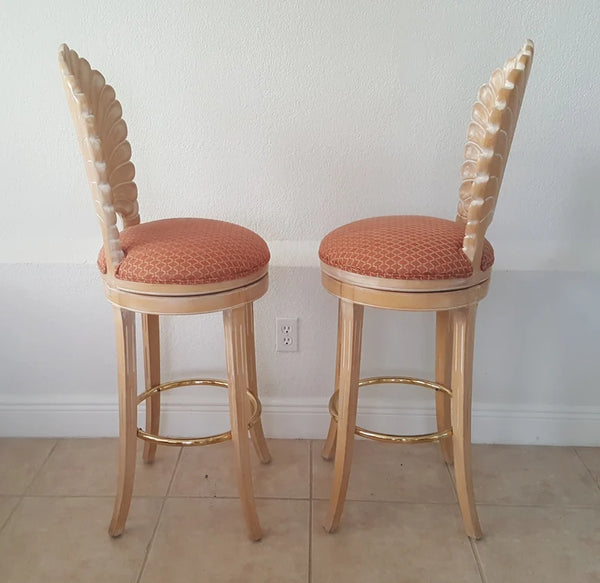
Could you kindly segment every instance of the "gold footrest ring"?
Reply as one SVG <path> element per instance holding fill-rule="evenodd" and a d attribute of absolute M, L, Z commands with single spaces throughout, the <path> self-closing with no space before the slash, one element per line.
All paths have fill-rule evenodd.
<path fill-rule="evenodd" d="M 432 381 L 410 377 L 370 377 L 368 378 L 360 379 L 358 385 L 359 387 L 366 386 L 392 383 L 393 384 L 407 384 L 427 388 L 445 393 L 450 397 L 452 397 L 452 392 L 450 388 Z"/>
<path fill-rule="evenodd" d="M 197 446 L 210 445 L 227 441 L 232 439 L 231 431 L 209 436 L 189 438 L 179 437 L 169 437 L 151 434 L 139 428 L 137 430 L 137 437 L 145 441 L 162 445 L 179 446 Z M 224 388 L 228 388 L 227 381 L 216 379 L 189 379 L 187 380 L 173 381 L 158 385 L 137 396 L 138 404 L 147 399 L 154 394 L 185 386 L 214 386 Z M 252 392 L 246 391 L 250 404 L 251 413 L 248 423 L 249 429 L 259 420 L 262 412 L 262 407 L 259 399 Z"/>
<path fill-rule="evenodd" d="M 451 427 L 435 432 L 425 434 L 409 435 L 398 435 L 381 433 L 368 430 L 356 425 L 354 433 L 362 437 L 378 441 L 390 443 L 402 443 L 407 444 L 436 442 L 452 435 L 452 429 Z M 406 384 L 428 388 L 445 393 L 451 398 L 453 392 L 447 387 L 431 381 L 409 377 L 372 377 L 359 380 L 358 387 L 392 383 L 395 384 Z M 339 392 L 335 391 L 329 402 L 329 411 L 331 416 L 337 423 L 338 419 L 338 406 Z"/>

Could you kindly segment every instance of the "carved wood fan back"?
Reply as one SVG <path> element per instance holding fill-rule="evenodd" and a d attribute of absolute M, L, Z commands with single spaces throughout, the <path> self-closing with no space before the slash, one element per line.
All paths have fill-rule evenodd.
<path fill-rule="evenodd" d="M 460 188 L 457 221 L 465 223 L 465 235 L 462 249 L 472 262 L 474 269 L 479 269 L 485 234 L 492 219 L 528 78 L 534 50 L 532 41 L 527 40 L 523 47 L 515 57 L 507 61 L 503 67 L 493 72 L 488 83 L 480 88 L 477 100 L 473 107 L 471 121 L 468 127 L 464 161 L 461 170 L 463 180 Z"/>
<path fill-rule="evenodd" d="M 98 219 L 101 227 L 109 275 L 113 273 L 123 257 L 117 224 L 117 213 L 122 218 L 124 228 L 140 223 L 137 197 L 137 187 L 134 181 L 135 168 L 131 160 L 131 147 L 127 139 L 127 126 L 122 117 L 122 109 L 113 89 L 99 71 L 92 69 L 89 63 L 66 45 L 62 45 L 59 52 L 59 62 L 71 113 L 77 132 Z"/>

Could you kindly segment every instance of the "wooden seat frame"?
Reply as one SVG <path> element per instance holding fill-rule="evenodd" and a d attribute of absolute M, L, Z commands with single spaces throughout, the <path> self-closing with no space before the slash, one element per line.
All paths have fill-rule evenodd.
<path fill-rule="evenodd" d="M 180 446 L 209 445 L 231 439 L 233 443 L 235 472 L 243 513 L 249 536 L 253 541 L 262 538 L 252 485 L 248 433 L 261 463 L 269 463 L 271 458 L 262 427 L 256 375 L 253 302 L 265 294 L 268 287 L 268 265 L 243 278 L 214 284 L 184 285 L 137 284 L 120 280 L 114 274 L 123 257 L 117 225 L 118 214 L 126 227 L 139 224 L 137 188 L 133 181 L 135 170 L 130 159 L 131 153 L 121 107 L 111 86 L 107 85 L 102 75 L 66 46 L 62 45 L 59 52 L 59 62 L 71 113 L 77 132 L 103 237 L 107 271 L 103 277 L 106 296 L 113 305 L 116 336 L 119 410 L 119 453 L 117 493 L 109 532 L 114 538 L 123 532 L 131 503 L 135 473 L 137 437 L 145 440 L 143 459 L 149 464 L 154 461 L 158 444 Z M 159 319 L 161 315 L 201 314 L 218 311 L 223 313 L 227 375 L 227 380 L 211 379 L 189 379 L 161 384 Z M 160 392 L 188 385 L 225 387 L 228 391 L 231 430 L 218 435 L 190 438 L 159 436 Z M 145 391 L 137 395 L 136 346 L 136 313 L 141 313 L 144 365 Z M 146 431 L 137 428 L 137 405 L 146 402 Z"/>
<path fill-rule="evenodd" d="M 493 73 L 488 84 L 481 86 L 467 134 L 457 219 L 465 227 L 463 250 L 472 263 L 473 275 L 463 280 L 410 281 L 376 278 L 348 272 L 321 262 L 323 287 L 339 299 L 335 391 L 330 403 L 331 421 L 322 457 L 335 460 L 332 492 L 324 529 L 333 533 L 339 526 L 344 506 L 350 475 L 355 434 L 387 443 L 411 443 L 439 441 L 444 462 L 454 465 L 456 487 L 465 530 L 469 537 L 479 539 L 482 534 L 475 504 L 471 466 L 471 402 L 475 319 L 478 302 L 487 295 L 492 268 L 483 273 L 480 269 L 485 233 L 491 222 L 533 57 L 533 43 L 528 40 L 515 58 Z M 360 380 L 360 363 L 364 306 L 405 311 L 432 311 L 436 313 L 436 355 L 435 382 L 403 377 L 376 377 Z M 359 387 L 382 383 L 400 383 L 427 387 L 436 391 L 437 432 L 413 436 L 382 434 L 356 426 Z"/>

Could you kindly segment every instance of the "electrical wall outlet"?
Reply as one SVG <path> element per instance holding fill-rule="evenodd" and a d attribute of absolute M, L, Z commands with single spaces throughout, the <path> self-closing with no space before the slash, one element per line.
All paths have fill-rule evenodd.
<path fill-rule="evenodd" d="M 276 318 L 276 351 L 281 352 L 291 352 L 298 351 L 298 318 Z"/>

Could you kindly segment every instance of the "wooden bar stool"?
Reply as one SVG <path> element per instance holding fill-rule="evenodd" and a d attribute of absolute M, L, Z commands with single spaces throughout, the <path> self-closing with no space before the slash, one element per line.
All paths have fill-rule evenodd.
<path fill-rule="evenodd" d="M 533 42 L 527 41 L 519 53 L 501 68 L 494 71 L 488 83 L 479 90 L 468 129 L 456 221 L 422 216 L 388 216 L 360 220 L 335 229 L 323 239 L 319 250 L 323 284 L 326 290 L 339 298 L 337 355 L 335 391 L 330 401 L 331 424 L 322 455 L 326 459 L 336 458 L 331 499 L 324 527 L 331 533 L 338 528 L 343 510 L 351 468 L 354 434 L 392 444 L 440 441 L 444 461 L 454 464 L 456 486 L 465 529 L 468 537 L 481 538 L 481 531 L 474 499 L 471 471 L 471 398 L 475 315 L 478 302 L 487 295 L 494 258 L 493 249 L 484 236 L 491 222 L 533 57 Z M 364 305 L 389 310 L 436 311 L 436 362 L 435 381 L 402 377 L 359 378 Z M 356 427 L 358 387 L 383 383 L 399 383 L 426 387 L 436 391 L 437 431 L 429 434 L 408 436 L 383 434 Z"/>
<path fill-rule="evenodd" d="M 254 232 L 227 222 L 197 218 L 171 219 L 140 223 L 133 163 L 121 106 L 112 87 L 106 84 L 104 77 L 74 51 L 62 44 L 59 53 L 59 62 L 71 113 L 76 128 L 104 243 L 98 259 L 107 297 L 114 307 L 118 369 L 120 449 L 117 494 L 109 534 L 115 537 L 123 533 L 131 501 L 135 470 L 137 437 L 144 440 L 144 461 L 154 461 L 157 444 L 181 446 L 209 445 L 232 439 L 238 488 L 249 537 L 258 541 L 262 535 L 255 506 L 250 467 L 248 430 L 260 461 L 267 464 L 271 460 L 261 423 L 261 408 L 257 392 L 253 315 L 253 302 L 265 294 L 268 287 L 269 250 L 265 242 Z M 208 313 L 223 311 L 228 380 L 192 379 L 161 383 L 160 364 L 159 315 Z M 159 435 L 160 392 L 188 385 L 224 387 L 228 390 L 231 430 L 221 434 L 194 438 L 167 437 Z M 136 312 L 141 314 L 146 391 L 137 395 L 136 354 Z M 136 429 L 137 405 L 146 401 L 146 430 Z M 119 233 L 117 215 L 121 218 L 123 228 Z"/>

